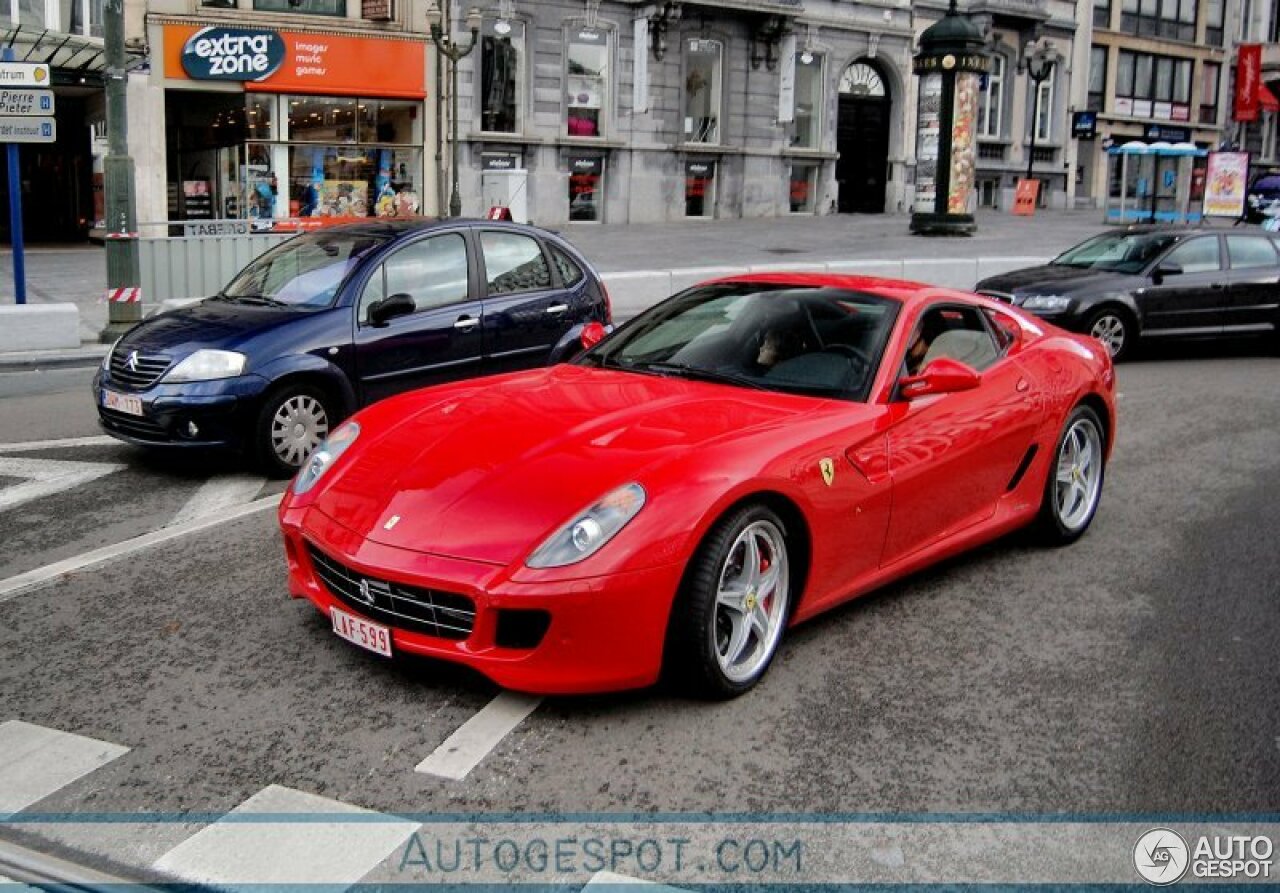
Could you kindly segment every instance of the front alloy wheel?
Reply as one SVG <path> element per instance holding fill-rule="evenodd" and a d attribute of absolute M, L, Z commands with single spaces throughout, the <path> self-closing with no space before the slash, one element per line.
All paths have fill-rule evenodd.
<path fill-rule="evenodd" d="M 1079 538 L 1089 526 L 1096 512 L 1100 500 L 1104 476 L 1104 444 L 1101 422 L 1091 407 L 1081 405 L 1074 409 L 1064 426 L 1046 484 L 1041 510 L 1040 524 L 1041 532 L 1052 544 L 1068 544 Z"/>
<path fill-rule="evenodd" d="M 748 506 L 719 522 L 694 556 L 672 618 L 668 654 L 669 668 L 677 673 L 679 683 L 699 695 L 720 698 L 733 697 L 750 689 L 764 675 L 776 651 L 790 614 L 792 574 L 784 524 L 777 515 L 762 505 Z"/>
<path fill-rule="evenodd" d="M 1113 360 L 1119 360 L 1129 350 L 1132 339 L 1131 327 L 1125 317 L 1116 311 L 1107 309 L 1099 312 L 1091 318 L 1088 327 L 1088 333 L 1104 345 Z"/>

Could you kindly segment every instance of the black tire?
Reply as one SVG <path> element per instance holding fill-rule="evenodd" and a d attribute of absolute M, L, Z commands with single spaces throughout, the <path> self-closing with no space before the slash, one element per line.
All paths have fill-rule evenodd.
<path fill-rule="evenodd" d="M 739 696 L 754 687 L 764 675 L 777 652 L 794 604 L 795 572 L 785 525 L 776 513 L 762 504 L 750 504 L 734 511 L 718 521 L 700 544 L 688 566 L 669 621 L 663 673 L 668 683 L 684 694 L 706 699 L 721 700 Z M 783 598 L 778 621 L 781 625 L 770 647 L 763 647 L 762 661 L 747 678 L 731 678 L 721 666 L 717 653 L 717 591 L 721 578 L 733 556 L 730 552 L 743 534 L 754 525 L 759 530 L 768 531 L 770 525 L 779 533 L 783 560 L 777 590 Z"/>
<path fill-rule="evenodd" d="M 1079 539 L 1089 528 L 1100 504 L 1105 481 L 1105 455 L 1106 429 L 1096 411 L 1087 405 L 1080 404 L 1070 413 L 1056 442 L 1050 461 L 1039 512 L 1033 528 L 1036 538 L 1045 545 L 1056 546 L 1068 545 Z M 1087 513 L 1078 518 L 1065 518 L 1058 497 L 1058 474 L 1060 461 L 1068 434 L 1080 424 L 1091 425 L 1097 436 L 1096 448 L 1100 452 L 1093 458 L 1097 463 L 1097 489 Z"/>
<path fill-rule="evenodd" d="M 293 405 L 303 407 L 317 407 L 323 418 L 322 426 L 314 432 L 308 432 L 307 442 L 316 439 L 308 435 L 316 432 L 319 436 L 317 443 L 324 438 L 336 423 L 332 400 L 322 389 L 300 382 L 296 384 L 287 384 L 270 392 L 261 405 L 253 430 L 252 451 L 258 465 L 269 477 L 286 478 L 295 474 L 309 455 L 310 449 L 301 449 L 290 453 L 281 450 L 275 436 L 277 417 L 293 401 L 298 401 Z"/>
<path fill-rule="evenodd" d="M 1116 350 L 1105 339 L 1099 338 L 1108 349 L 1114 362 L 1119 362 L 1132 355 L 1137 338 L 1137 327 L 1130 313 L 1125 309 L 1114 306 L 1106 306 L 1097 309 L 1087 317 L 1083 329 L 1084 334 L 1094 335 L 1095 330 L 1104 325 L 1112 329 L 1118 324 L 1121 335 Z"/>

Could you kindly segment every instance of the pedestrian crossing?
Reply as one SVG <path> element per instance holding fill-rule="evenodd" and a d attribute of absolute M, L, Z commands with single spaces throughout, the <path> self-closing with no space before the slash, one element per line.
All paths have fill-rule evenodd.
<path fill-rule="evenodd" d="M 0 818 L 23 810 L 86 775 L 129 752 L 127 747 L 15 720 L 0 723 Z"/>

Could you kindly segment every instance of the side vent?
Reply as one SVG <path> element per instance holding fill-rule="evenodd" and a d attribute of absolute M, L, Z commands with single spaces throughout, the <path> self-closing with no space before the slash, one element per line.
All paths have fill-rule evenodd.
<path fill-rule="evenodd" d="M 1007 487 L 1007 492 L 1011 492 L 1018 486 L 1032 462 L 1038 450 L 1038 446 L 1033 444 L 1028 450 L 1021 461 Z"/>

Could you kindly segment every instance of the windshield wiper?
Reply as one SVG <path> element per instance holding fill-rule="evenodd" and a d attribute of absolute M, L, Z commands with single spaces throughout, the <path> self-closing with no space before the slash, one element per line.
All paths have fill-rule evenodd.
<path fill-rule="evenodd" d="M 229 299 L 248 304 L 265 306 L 282 307 L 289 306 L 286 302 L 270 297 L 262 295 L 241 295 Z"/>
<path fill-rule="evenodd" d="M 662 362 L 646 362 L 627 367 L 666 375 L 738 386 L 759 390 L 768 390 L 765 385 L 745 377 L 680 363 Z"/>

